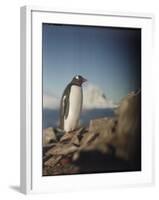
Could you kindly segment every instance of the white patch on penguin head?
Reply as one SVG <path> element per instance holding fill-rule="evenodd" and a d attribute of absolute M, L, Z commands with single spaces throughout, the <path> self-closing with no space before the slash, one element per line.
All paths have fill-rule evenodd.
<path fill-rule="evenodd" d="M 78 75 L 74 77 L 77 78 L 75 79 L 79 80 L 79 76 Z"/>

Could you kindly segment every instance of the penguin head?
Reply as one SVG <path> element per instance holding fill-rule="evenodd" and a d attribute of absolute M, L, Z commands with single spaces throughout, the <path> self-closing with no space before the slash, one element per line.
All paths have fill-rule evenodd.
<path fill-rule="evenodd" d="M 85 82 L 88 80 L 86 79 L 80 75 L 75 75 L 77 76 L 74 76 L 71 82 L 73 84 L 79 85 L 80 86 Z"/>

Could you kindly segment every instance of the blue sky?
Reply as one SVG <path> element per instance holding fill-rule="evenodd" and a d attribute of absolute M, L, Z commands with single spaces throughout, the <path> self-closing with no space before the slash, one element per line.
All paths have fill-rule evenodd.
<path fill-rule="evenodd" d="M 141 33 L 140 29 L 129 29 L 106 27 L 100 27 L 65 25 L 43 24 L 43 38 L 42 42 L 43 48 L 43 94 L 50 95 L 61 96 L 65 87 L 71 80 L 74 75 L 79 74 L 85 77 L 91 83 L 102 89 L 108 98 L 112 99 L 116 103 L 120 101 L 120 99 L 127 95 L 129 91 L 135 90 L 141 87 L 140 83 L 141 57 Z"/>

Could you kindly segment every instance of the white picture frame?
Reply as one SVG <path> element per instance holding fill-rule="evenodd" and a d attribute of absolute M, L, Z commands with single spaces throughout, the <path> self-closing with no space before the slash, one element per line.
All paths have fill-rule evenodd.
<path fill-rule="evenodd" d="M 55 192 L 83 190 L 101 188 L 120 186 L 127 186 L 148 185 L 152 184 L 154 180 L 153 159 L 154 150 L 153 147 L 153 137 L 154 133 L 153 129 L 152 94 L 152 78 L 151 73 L 152 67 L 152 42 L 153 16 L 150 14 L 128 13 L 112 12 L 99 11 L 79 10 L 68 11 L 63 9 L 59 10 L 49 8 L 30 6 L 25 6 L 21 8 L 21 184 L 21 192 L 26 193 L 24 194 L 32 193 Z M 81 175 L 61 176 L 42 177 L 42 147 L 41 142 L 42 140 L 40 136 L 41 130 L 42 115 L 41 111 L 42 101 L 41 97 L 42 95 L 42 76 L 42 60 L 41 23 L 51 23 L 76 24 L 88 25 L 122 27 L 141 28 L 142 30 L 142 170 L 138 172 L 109 173 Z"/>

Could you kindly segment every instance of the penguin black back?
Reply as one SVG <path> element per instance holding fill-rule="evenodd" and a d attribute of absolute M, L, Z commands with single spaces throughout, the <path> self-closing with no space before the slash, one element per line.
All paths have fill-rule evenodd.
<path fill-rule="evenodd" d="M 71 88 L 71 84 L 68 84 L 63 93 L 60 104 L 60 128 L 63 129 L 64 129 L 64 118 L 66 119 L 68 115 L 69 111 L 69 96 Z"/>

